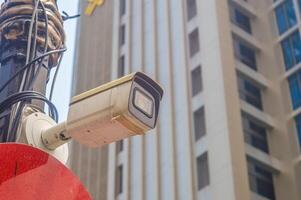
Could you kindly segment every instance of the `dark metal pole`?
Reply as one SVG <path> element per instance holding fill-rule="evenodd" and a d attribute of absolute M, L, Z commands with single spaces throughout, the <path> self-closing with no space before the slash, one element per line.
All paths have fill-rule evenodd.
<path fill-rule="evenodd" d="M 57 7 L 56 0 L 7 0 L 1 5 L 0 16 L 0 88 L 18 72 L 29 61 L 51 50 L 60 49 L 64 47 L 65 34 L 63 28 L 63 21 Z M 42 59 L 35 63 L 28 69 L 21 73 L 8 84 L 0 93 L 0 103 L 9 96 L 24 90 L 33 90 L 45 94 L 49 73 L 51 69 L 57 65 L 60 54 L 56 53 Z M 12 108 L 7 108 L 6 112 L 0 113 L 0 142 L 7 142 L 8 134 L 12 134 L 16 135 L 18 133 L 9 133 L 9 125 L 11 122 Z M 44 109 L 44 104 L 36 101 L 30 101 L 25 104 L 29 104 L 43 111 Z M 29 39 L 31 43 L 30 55 L 28 51 Z M 37 6 L 36 16 L 33 15 L 36 4 Z M 17 139 L 13 137 L 9 139 L 11 143 Z M 31 21 L 34 16 L 35 22 Z M 30 58 L 28 61 L 28 54 Z"/>

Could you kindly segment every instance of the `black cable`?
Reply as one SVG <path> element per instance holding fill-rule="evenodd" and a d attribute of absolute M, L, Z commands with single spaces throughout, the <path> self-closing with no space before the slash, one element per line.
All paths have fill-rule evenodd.
<path fill-rule="evenodd" d="M 37 22 L 37 13 L 40 0 L 33 0 L 33 3 L 34 7 L 30 23 L 27 41 L 27 45 L 26 62 L 25 64 L 28 64 L 32 59 L 35 54 L 36 45 L 37 33 L 37 27 L 38 29 Z M 11 114 L 10 118 L 11 122 L 9 126 L 9 132 L 14 132 L 11 134 L 15 135 L 15 131 L 14 127 L 18 127 L 19 125 L 19 121 L 15 119 L 21 117 L 17 115 L 21 115 L 20 104 L 23 104 L 23 102 L 20 102 L 13 108 Z M 24 91 L 29 81 L 34 68 L 29 67 L 24 70 L 21 81 L 18 91 Z M 35 26 L 35 30 L 34 35 L 33 34 L 34 26 Z M 32 46 L 32 42 L 33 44 L 33 49 Z M 33 38 L 32 35 L 34 36 Z"/>
<path fill-rule="evenodd" d="M 0 103 L 0 113 L 4 112 L 5 110 L 9 108 L 13 105 L 17 103 L 22 101 L 33 100 L 40 100 L 46 103 L 49 107 L 50 112 L 51 114 L 51 116 L 57 123 L 58 119 L 58 112 L 54 104 L 46 98 L 43 94 L 33 91 L 24 91 L 11 95 L 5 99 L 5 100 Z"/>
<path fill-rule="evenodd" d="M 34 25 L 34 33 L 33 38 L 31 38 L 33 44 L 33 48 L 30 48 L 30 61 L 36 57 L 37 55 L 37 50 L 36 52 L 37 44 L 38 27 L 39 15 L 39 4 L 43 2 L 38 1 L 40 2 L 35 2 L 38 4 L 37 7 L 37 11 L 35 12 Z M 23 90 L 25 90 L 29 88 L 32 82 L 32 79 L 35 77 L 36 65 L 33 65 L 33 67 L 29 69 L 29 73 L 27 75 L 26 79 L 26 83 L 23 88 Z"/>
<path fill-rule="evenodd" d="M 32 64 L 41 59 L 45 57 L 46 56 L 50 55 L 54 53 L 59 53 L 63 52 L 67 50 L 66 48 L 63 48 L 61 49 L 50 51 L 36 58 L 29 63 L 27 64 L 19 70 L 3 85 L 0 90 L 0 93 L 8 86 L 10 82 L 14 80 L 14 79 L 28 68 L 32 66 Z M 57 120 L 58 120 L 58 114 L 54 115 L 56 114 L 52 114 L 53 118 Z M 16 128 L 17 120 L 14 120 L 12 125 Z M 7 136 L 9 137 L 8 139 L 16 136 L 12 135 L 14 136 Z M 53 113 L 55 111 L 49 111 Z M 19 113 L 19 108 L 18 111 L 17 109 L 18 113 Z M 46 97 L 43 98 L 47 99 Z M 56 110 L 55 106 L 54 109 Z M 57 111 L 55 112 L 57 113 Z"/>
<path fill-rule="evenodd" d="M 45 22 L 45 37 L 44 50 L 43 54 L 45 54 L 46 53 L 48 48 L 49 34 L 48 28 L 49 24 L 49 21 L 46 9 L 44 3 L 41 1 L 40 3 L 44 14 Z M 28 88 L 30 90 L 34 89 L 33 88 L 33 86 L 36 80 L 44 62 L 45 57 L 44 57 L 39 64 L 34 76 L 32 80 L 31 79 L 31 83 Z"/>
<path fill-rule="evenodd" d="M 63 22 L 64 21 L 65 21 L 76 18 L 80 17 L 82 15 L 79 14 L 71 16 L 67 13 L 65 11 L 61 12 L 65 15 L 62 15 Z"/>
<path fill-rule="evenodd" d="M 53 50 L 48 52 L 36 58 L 29 63 L 25 65 L 12 76 L 0 89 L 0 94 L 11 82 L 12 81 L 25 70 L 29 68 L 32 64 L 45 57 L 55 53 L 61 53 L 66 51 L 67 49 L 65 48 L 61 48 L 63 49 Z"/>
<path fill-rule="evenodd" d="M 56 69 L 52 82 L 49 96 L 49 100 L 51 101 L 53 96 L 54 88 L 56 81 L 57 77 L 61 64 L 63 57 L 63 55 L 61 55 L 61 58 L 60 56 L 58 64 L 56 68 Z"/>

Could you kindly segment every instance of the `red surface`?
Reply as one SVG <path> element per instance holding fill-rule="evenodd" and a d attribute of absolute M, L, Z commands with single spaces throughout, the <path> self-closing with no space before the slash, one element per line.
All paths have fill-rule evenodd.
<path fill-rule="evenodd" d="M 18 144 L 0 144 L 0 199 L 11 200 L 91 200 L 91 198 L 86 190 L 76 176 L 67 168 L 53 157 L 40 150 L 26 145 Z"/>

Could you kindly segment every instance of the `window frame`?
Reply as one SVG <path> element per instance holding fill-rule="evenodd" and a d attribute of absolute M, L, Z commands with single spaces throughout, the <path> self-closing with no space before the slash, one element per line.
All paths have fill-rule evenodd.
<path fill-rule="evenodd" d="M 201 139 L 207 134 L 206 127 L 206 123 L 205 108 L 203 105 L 202 107 L 193 112 L 193 117 L 194 133 L 195 141 L 199 141 Z M 197 118 L 198 117 L 200 118 Z"/>
<path fill-rule="evenodd" d="M 268 132 L 267 131 L 266 127 L 265 127 L 249 117 L 244 114 L 242 114 L 242 120 L 243 130 L 244 134 L 245 142 L 255 148 L 267 154 L 269 154 L 269 153 Z M 254 138 L 261 143 L 262 146 L 258 146 L 254 140 Z"/>
<path fill-rule="evenodd" d="M 292 0 L 286 0 L 276 7 L 274 12 L 275 14 L 276 23 L 279 35 L 281 35 L 286 32 L 291 28 L 297 24 L 297 17 L 295 9 Z M 294 22 L 291 22 L 291 20 L 294 20 Z M 289 12 L 292 11 L 292 13 Z"/>
<path fill-rule="evenodd" d="M 241 41 L 237 38 L 233 38 L 233 42 L 235 54 L 236 59 L 237 59 L 251 69 L 255 71 L 258 71 L 257 60 L 257 55 L 256 50 L 251 47 L 247 44 Z"/>
<path fill-rule="evenodd" d="M 117 75 L 119 79 L 120 78 L 124 76 L 125 74 L 125 55 L 121 55 L 119 59 L 118 67 L 117 71 Z"/>
<path fill-rule="evenodd" d="M 120 7 L 120 11 L 119 9 L 120 15 L 120 17 L 124 16 L 126 13 L 126 0 L 119 0 L 120 6 L 119 4 Z"/>
<path fill-rule="evenodd" d="M 238 76 L 239 93 L 240 99 L 251 105 L 257 109 L 261 111 L 264 111 L 264 107 L 263 102 L 262 93 L 261 89 L 252 82 L 251 81 L 246 79 L 241 76 Z M 257 92 L 258 92 L 258 94 L 254 94 Z M 253 88 L 250 88 L 251 87 Z"/>
<path fill-rule="evenodd" d="M 195 97 L 196 96 L 203 91 L 203 86 L 202 73 L 202 69 L 201 65 L 198 65 L 196 68 L 191 71 L 191 87 L 192 97 Z"/>
<path fill-rule="evenodd" d="M 198 10 L 197 7 L 197 0 L 186 0 L 186 4 L 187 20 L 189 21 L 193 19 L 193 18 L 197 16 L 198 11 L 196 10 Z"/>
<path fill-rule="evenodd" d="M 196 158 L 196 162 L 197 186 L 198 191 L 200 191 L 209 186 L 210 184 L 210 176 L 209 159 L 208 152 L 206 152 Z"/>
<path fill-rule="evenodd" d="M 273 173 L 261 165 L 257 163 L 256 163 L 248 158 L 247 161 L 249 178 L 250 186 L 251 191 L 261 196 L 271 200 L 276 200 L 275 186 L 274 182 L 274 178 Z M 263 182 L 267 184 L 269 184 L 271 190 L 270 192 L 272 193 L 271 196 L 266 196 L 269 194 L 264 194 L 262 189 L 264 189 L 262 187 L 258 186 L 258 180 Z"/>
<path fill-rule="evenodd" d="M 115 195 L 116 197 L 123 193 L 123 181 L 124 171 L 123 173 L 124 168 L 122 164 L 120 165 L 116 168 L 115 186 Z"/>
<path fill-rule="evenodd" d="M 189 39 L 189 53 L 191 59 L 193 57 L 200 52 L 200 40 L 198 27 L 196 28 L 192 31 L 190 32 L 188 37 Z"/>
<path fill-rule="evenodd" d="M 231 8 L 231 21 L 236 25 L 246 32 L 246 33 L 251 34 L 253 33 L 252 29 L 252 25 L 250 17 L 238 8 L 233 6 Z"/>

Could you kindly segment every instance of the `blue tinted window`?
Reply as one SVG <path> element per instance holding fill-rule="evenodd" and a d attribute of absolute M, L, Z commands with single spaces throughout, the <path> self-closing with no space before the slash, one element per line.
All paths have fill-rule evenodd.
<path fill-rule="evenodd" d="M 242 119 L 243 125 L 244 134 L 245 142 L 262 151 L 266 153 L 270 153 L 269 152 L 267 137 L 267 133 L 265 127 L 260 124 L 252 119 L 244 115 L 242 115 Z"/>
<path fill-rule="evenodd" d="M 234 19 L 236 24 L 245 31 L 251 34 L 252 33 L 250 21 L 249 17 L 237 9 L 234 10 L 235 19 Z"/>
<path fill-rule="evenodd" d="M 292 35 L 292 38 L 293 50 L 296 62 L 297 63 L 299 63 L 301 60 L 301 41 L 299 32 L 296 32 L 296 33 Z"/>
<path fill-rule="evenodd" d="M 276 199 L 275 194 L 273 179 L 273 175 L 269 170 L 262 166 L 261 166 L 254 162 L 250 160 L 248 160 L 248 165 L 249 181 L 251 190 L 256 193 L 270 200 L 274 200 Z"/>
<path fill-rule="evenodd" d="M 278 6 L 280 7 L 277 7 L 275 11 L 276 15 L 277 24 L 278 26 L 278 30 L 280 34 L 286 31 L 287 30 L 287 26 L 286 19 L 283 7 L 282 6 Z"/>
<path fill-rule="evenodd" d="M 296 21 L 296 16 L 292 0 L 287 0 L 285 1 L 275 9 L 275 13 L 277 22 L 278 28 L 279 33 L 281 34 L 288 30 L 291 27 L 296 24 L 297 20 Z"/>
<path fill-rule="evenodd" d="M 301 115 L 298 115 L 295 120 L 296 122 L 297 133 L 298 135 L 299 144 L 301 147 Z"/>
<path fill-rule="evenodd" d="M 291 68 L 295 65 L 299 63 L 301 60 L 301 44 L 300 35 L 298 31 L 296 31 L 281 42 L 282 49 L 285 63 L 286 69 L 287 70 Z"/>
<path fill-rule="evenodd" d="M 261 97 L 261 93 L 259 88 L 254 85 L 250 82 L 245 80 L 244 83 L 244 84 L 246 95 L 245 97 L 247 102 L 251 104 L 261 110 L 263 109 L 262 106 Z"/>
<path fill-rule="evenodd" d="M 294 8 L 293 1 L 291 0 L 287 0 L 284 2 L 285 8 L 285 9 L 287 16 L 288 26 L 291 27 L 296 24 L 297 20 L 296 21 L 296 16 Z"/>
<path fill-rule="evenodd" d="M 248 103 L 261 110 L 263 110 L 263 107 L 261 97 L 261 93 L 260 88 L 259 88 L 251 82 L 239 76 L 238 75 L 238 80 L 239 88 L 240 98 Z"/>
<path fill-rule="evenodd" d="M 293 105 L 293 109 L 296 109 L 301 106 L 301 71 L 300 71 L 289 77 L 289 85 L 291 94 L 292 104 Z"/>
<path fill-rule="evenodd" d="M 258 71 L 257 70 L 256 51 L 247 43 L 243 42 L 237 38 L 234 38 L 233 40 L 234 52 L 236 59 L 243 63 L 247 66 L 256 71 Z"/>
<path fill-rule="evenodd" d="M 256 58 L 255 51 L 252 49 L 241 43 L 239 44 L 240 56 L 240 60 L 245 64 L 252 68 L 252 69 L 257 70 Z"/>

